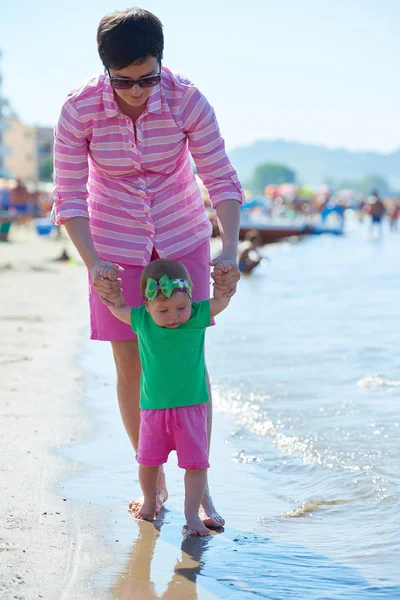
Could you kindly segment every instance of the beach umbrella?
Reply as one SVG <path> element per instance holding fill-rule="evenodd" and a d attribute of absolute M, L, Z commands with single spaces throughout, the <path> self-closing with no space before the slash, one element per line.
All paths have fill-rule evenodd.
<path fill-rule="evenodd" d="M 290 183 L 286 183 L 288 184 L 283 184 L 279 185 L 278 190 L 278 194 L 284 198 L 287 199 L 293 199 L 298 193 L 298 186 L 294 184 Z"/>

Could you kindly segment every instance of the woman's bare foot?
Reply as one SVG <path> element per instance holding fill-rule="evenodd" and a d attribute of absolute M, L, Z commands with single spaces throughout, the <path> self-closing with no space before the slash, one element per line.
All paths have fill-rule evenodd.
<path fill-rule="evenodd" d="M 204 494 L 201 507 L 200 506 L 199 516 L 202 521 L 206 527 L 219 528 L 224 526 L 225 520 L 219 515 L 214 506 L 212 499 L 207 488 Z"/>
<path fill-rule="evenodd" d="M 158 515 L 162 508 L 163 504 L 167 501 L 168 497 L 168 492 L 166 487 L 166 483 L 165 476 L 163 469 L 161 469 L 158 478 L 157 484 L 156 503 L 155 514 Z M 134 513 L 141 509 L 141 507 L 143 504 L 144 500 L 143 496 L 137 500 L 133 500 L 129 503 L 128 510 L 130 513 Z"/>
<path fill-rule="evenodd" d="M 152 497 L 154 498 L 149 498 L 143 499 L 143 502 L 139 508 L 134 512 L 134 518 L 147 521 L 152 521 L 155 519 L 156 497 Z"/>
<path fill-rule="evenodd" d="M 190 514 L 186 513 L 186 519 L 187 523 L 185 527 L 189 535 L 194 536 L 207 536 L 211 533 L 209 529 L 205 526 L 203 522 L 198 515 L 194 514 Z"/>
<path fill-rule="evenodd" d="M 157 516 L 161 510 L 164 504 L 168 498 L 168 493 L 166 489 L 162 490 L 158 490 L 156 494 L 155 503 L 155 510 L 154 514 Z M 141 511 L 143 506 L 145 502 L 143 496 L 137 500 L 133 500 L 129 503 L 128 510 L 129 512 L 134 514 L 136 519 L 136 513 Z"/>

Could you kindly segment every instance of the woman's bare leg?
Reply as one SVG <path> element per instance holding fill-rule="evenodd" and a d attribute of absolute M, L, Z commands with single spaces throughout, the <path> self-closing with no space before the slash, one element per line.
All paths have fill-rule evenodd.
<path fill-rule="evenodd" d="M 141 368 L 138 350 L 137 340 L 111 342 L 117 374 L 117 392 L 120 411 L 124 425 L 135 452 L 137 451 L 139 435 L 140 415 L 139 403 L 140 391 L 139 387 Z M 168 496 L 163 468 L 161 467 L 159 471 L 157 490 L 156 514 L 160 511 L 163 503 L 167 500 Z M 136 511 L 143 502 L 143 498 L 136 501 L 132 501 L 129 506 L 130 511 Z"/>
<path fill-rule="evenodd" d="M 201 503 L 200 516 L 206 526 L 217 528 L 222 527 L 225 523 L 225 521 L 216 510 L 209 491 L 207 473 L 206 476 L 206 486 L 202 501 Z M 207 383 L 210 401 L 206 404 L 207 412 L 208 449 L 208 454 L 210 451 L 210 446 L 212 430 L 212 398 L 210 381 L 207 371 Z"/>
<path fill-rule="evenodd" d="M 143 495 L 143 501 L 140 506 L 138 506 L 134 512 L 134 517 L 142 520 L 153 521 L 156 515 L 157 493 L 157 485 L 160 468 L 158 465 L 157 467 L 140 465 L 139 468 L 139 480 Z"/>

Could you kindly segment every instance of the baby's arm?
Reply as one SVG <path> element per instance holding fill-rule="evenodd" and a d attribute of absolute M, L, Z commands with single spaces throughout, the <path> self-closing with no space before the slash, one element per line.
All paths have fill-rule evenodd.
<path fill-rule="evenodd" d="M 108 307 L 111 312 L 115 317 L 129 325 L 131 324 L 131 307 L 126 304 L 121 290 L 119 294 L 113 301 L 113 305 Z"/>
<path fill-rule="evenodd" d="M 228 305 L 230 301 L 231 297 L 226 295 L 226 291 L 219 288 L 214 283 L 214 287 L 213 298 L 210 299 L 210 314 L 212 318 L 224 310 Z M 217 271 L 219 266 L 222 274 L 224 267 L 229 268 L 230 264 L 229 261 L 221 261 L 215 268 Z"/>
<path fill-rule="evenodd" d="M 213 317 L 223 311 L 228 305 L 231 299 L 231 297 L 224 296 L 224 291 L 214 286 L 213 298 L 210 299 L 210 316 Z"/>

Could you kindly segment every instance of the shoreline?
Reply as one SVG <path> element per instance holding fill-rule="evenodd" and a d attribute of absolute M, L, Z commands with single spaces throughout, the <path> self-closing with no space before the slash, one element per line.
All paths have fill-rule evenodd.
<path fill-rule="evenodd" d="M 108 531 L 114 558 L 112 563 L 93 575 L 93 588 L 101 598 L 103 594 L 119 600 L 145 597 L 153 600 L 163 597 L 163 593 L 168 589 L 167 597 L 206 600 L 228 597 L 229 588 L 220 581 L 214 566 L 218 558 L 213 555 L 212 576 L 200 572 L 204 555 L 213 552 L 226 551 L 227 555 L 236 559 L 236 543 L 251 538 L 253 529 L 266 501 L 273 505 L 273 500 L 267 489 L 255 497 L 253 506 L 249 508 L 247 496 L 240 494 L 241 489 L 251 489 L 253 483 L 251 474 L 247 472 L 246 465 L 232 462 L 233 445 L 229 439 L 235 427 L 232 421 L 217 412 L 212 447 L 212 467 L 210 471 L 210 483 L 216 505 L 227 519 L 227 527 L 207 538 L 194 538 L 183 535 L 182 530 L 185 521 L 183 513 L 183 472 L 178 467 L 173 452 L 166 467 L 169 497 L 161 516 L 154 524 L 136 521 L 127 514 L 127 501 L 140 495 L 137 468 L 116 404 L 110 401 L 110 392 L 114 387 L 115 376 L 108 347 L 99 342 L 90 354 L 86 353 L 82 366 L 91 384 L 84 403 L 92 409 L 96 426 L 96 435 L 82 444 L 71 446 L 67 451 L 67 457 L 73 461 L 81 457 L 89 468 L 87 473 L 77 473 L 65 482 L 64 492 L 67 498 L 81 502 L 87 502 L 94 490 L 96 502 L 106 510 L 107 519 L 105 525 Z M 231 591 L 231 598 L 250 599 L 250 594 Z M 219 485 L 222 478 L 226 481 L 224 488 Z M 231 469 L 231 475 L 227 477 L 227 468 Z"/>
<path fill-rule="evenodd" d="M 1 322 L 0 375 L 1 381 L 0 420 L 2 499 L 0 511 L 0 554 L 4 560 L 0 564 L 0 598 L 70 598 L 86 600 L 96 597 L 91 588 L 91 578 L 94 572 L 111 561 L 102 507 L 84 502 L 72 502 L 59 495 L 63 482 L 83 469 L 82 465 L 65 458 L 62 448 L 91 439 L 95 426 L 82 402 L 82 385 L 85 375 L 77 364 L 84 339 L 83 331 L 87 328 L 87 308 L 84 290 L 86 275 L 83 265 L 54 262 L 64 247 L 76 258 L 69 240 L 40 239 L 30 228 L 13 228 L 8 244 L 0 244 L 0 285 Z"/>

